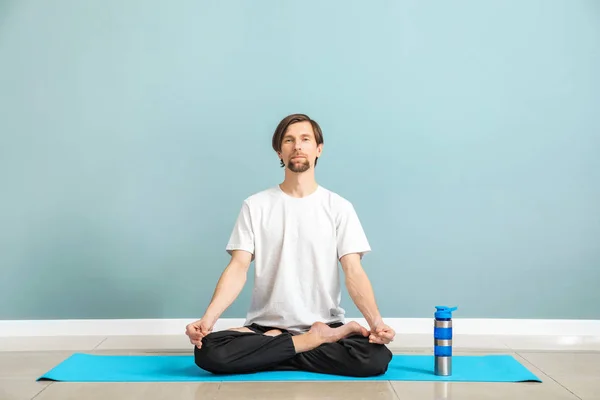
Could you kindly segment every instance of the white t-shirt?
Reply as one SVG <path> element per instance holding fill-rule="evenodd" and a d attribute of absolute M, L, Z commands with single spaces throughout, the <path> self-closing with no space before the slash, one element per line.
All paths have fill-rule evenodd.
<path fill-rule="evenodd" d="M 341 295 L 339 259 L 348 253 L 359 253 L 361 257 L 371 249 L 353 205 L 346 199 L 320 186 L 311 194 L 302 198 L 297 198 L 287 195 L 278 185 L 253 195 L 245 200 L 226 248 L 230 255 L 233 250 L 245 250 L 252 253 L 255 266 L 254 286 L 251 304 L 246 317 L 246 324 L 256 323 L 260 325 L 285 329 L 295 332 L 305 332 L 315 322 L 344 322 L 345 311 L 340 307 Z"/>

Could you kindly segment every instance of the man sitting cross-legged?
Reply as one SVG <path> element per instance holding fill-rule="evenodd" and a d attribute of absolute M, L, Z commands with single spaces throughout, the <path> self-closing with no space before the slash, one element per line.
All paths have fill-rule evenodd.
<path fill-rule="evenodd" d="M 194 346 L 196 365 L 215 374 L 247 373 L 271 370 L 301 370 L 331 374 L 366 377 L 385 373 L 392 356 L 386 345 L 394 339 L 395 331 L 384 323 L 378 310 L 370 282 L 361 264 L 363 255 L 371 249 L 351 202 L 315 183 L 314 169 L 323 149 L 323 136 L 319 125 L 305 115 L 297 114 L 286 117 L 277 127 L 272 142 L 282 164 L 286 167 L 284 183 L 253 195 L 245 200 L 226 249 L 232 257 L 218 282 L 213 297 L 202 318 L 186 327 L 186 333 Z M 245 326 L 213 332 L 215 322 L 238 296 L 246 282 L 248 269 L 253 260 L 255 264 L 255 282 Z M 369 325 L 369 330 L 355 322 L 344 323 L 344 311 L 340 306 L 341 295 L 338 262 L 342 267 L 348 292 Z"/>

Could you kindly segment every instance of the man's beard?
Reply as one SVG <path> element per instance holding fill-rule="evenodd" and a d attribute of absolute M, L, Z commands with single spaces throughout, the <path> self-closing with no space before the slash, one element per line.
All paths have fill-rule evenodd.
<path fill-rule="evenodd" d="M 288 167 L 292 172 L 301 173 L 307 171 L 310 167 L 309 161 L 305 158 L 304 162 L 299 162 L 292 160 L 288 163 Z"/>

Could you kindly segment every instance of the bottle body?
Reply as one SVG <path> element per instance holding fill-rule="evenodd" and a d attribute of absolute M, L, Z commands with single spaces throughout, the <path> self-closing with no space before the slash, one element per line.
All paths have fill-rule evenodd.
<path fill-rule="evenodd" d="M 434 370 L 435 375 L 442 376 L 450 376 L 452 373 L 452 320 L 448 318 L 444 318 L 440 319 L 435 319 L 434 324 L 434 355 L 435 359 Z"/>

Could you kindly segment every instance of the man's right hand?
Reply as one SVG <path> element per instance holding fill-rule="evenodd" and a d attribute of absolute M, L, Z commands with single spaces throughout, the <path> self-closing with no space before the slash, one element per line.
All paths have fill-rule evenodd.
<path fill-rule="evenodd" d="M 203 318 L 195 322 L 191 323 L 186 326 L 186 334 L 189 338 L 191 343 L 200 349 L 202 345 L 202 339 L 210 333 L 211 333 L 213 328 L 214 322 L 207 318 Z"/>

